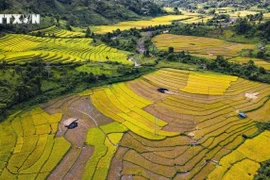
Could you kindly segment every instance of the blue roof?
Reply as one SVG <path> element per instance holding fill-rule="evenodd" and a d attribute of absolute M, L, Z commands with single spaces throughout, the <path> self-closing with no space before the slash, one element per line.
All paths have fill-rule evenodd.
<path fill-rule="evenodd" d="M 247 116 L 247 115 L 243 113 L 239 113 L 240 116 L 246 118 Z"/>

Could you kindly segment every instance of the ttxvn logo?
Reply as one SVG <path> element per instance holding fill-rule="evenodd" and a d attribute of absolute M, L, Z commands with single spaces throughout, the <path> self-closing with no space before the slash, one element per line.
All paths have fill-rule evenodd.
<path fill-rule="evenodd" d="M 40 15 L 38 14 L 0 14 L 0 24 L 40 24 Z"/>

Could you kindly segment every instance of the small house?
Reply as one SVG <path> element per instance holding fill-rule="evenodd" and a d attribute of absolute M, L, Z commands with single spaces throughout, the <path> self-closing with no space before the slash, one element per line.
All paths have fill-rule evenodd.
<path fill-rule="evenodd" d="M 66 120 L 63 122 L 63 123 L 65 127 L 69 129 L 73 129 L 77 127 L 78 125 L 77 120 L 78 122 L 78 118 L 70 118 Z"/>
<path fill-rule="evenodd" d="M 239 113 L 239 117 L 243 118 L 247 118 L 247 115 L 243 113 Z"/>

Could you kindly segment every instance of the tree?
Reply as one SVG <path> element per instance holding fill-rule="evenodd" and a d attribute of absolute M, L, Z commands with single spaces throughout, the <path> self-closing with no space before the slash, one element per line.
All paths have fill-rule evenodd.
<path fill-rule="evenodd" d="M 69 22 L 67 22 L 66 27 L 67 30 L 72 31 L 72 28 Z"/>
<path fill-rule="evenodd" d="M 179 7 L 175 7 L 174 9 L 174 13 L 177 15 L 181 14 L 180 13 L 180 12 L 178 8 Z"/>
<path fill-rule="evenodd" d="M 244 34 L 248 32 L 252 27 L 248 22 L 247 18 L 238 18 L 235 25 L 235 29 L 238 35 L 239 34 Z"/>
<path fill-rule="evenodd" d="M 88 27 L 86 31 L 85 37 L 87 38 L 91 37 L 91 31 L 89 27 Z"/>
<path fill-rule="evenodd" d="M 168 49 L 168 53 L 174 53 L 174 47 L 169 47 Z"/>
<path fill-rule="evenodd" d="M 258 21 L 259 19 L 259 24 L 261 24 L 261 22 L 263 19 L 263 13 L 261 11 L 259 14 Z"/>

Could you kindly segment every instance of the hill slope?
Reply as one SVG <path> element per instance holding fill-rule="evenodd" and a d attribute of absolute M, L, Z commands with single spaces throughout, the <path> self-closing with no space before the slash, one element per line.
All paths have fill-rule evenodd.
<path fill-rule="evenodd" d="M 0 0 L 0 11 L 3 13 L 25 13 L 32 12 L 41 14 L 43 17 L 47 16 L 64 20 L 66 20 L 72 25 L 85 25 L 83 26 L 92 25 L 109 24 L 114 23 L 119 21 L 137 19 L 141 16 L 156 16 L 163 13 L 160 7 L 154 3 L 150 1 L 139 0 L 135 1 L 131 0 L 109 0 L 105 1 L 93 0 L 11 0 L 7 1 L 3 0 Z"/>
<path fill-rule="evenodd" d="M 224 7 L 230 5 L 236 6 L 241 5 L 239 6 L 254 5 L 266 5 L 270 3 L 270 1 L 268 0 L 156 0 L 156 2 L 160 2 L 164 4 L 165 5 L 175 6 L 188 7 L 193 6 L 197 4 L 206 3 L 206 4 L 215 6 Z"/>

